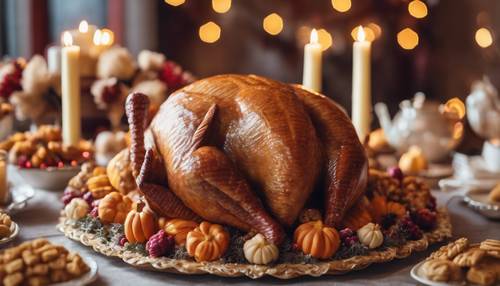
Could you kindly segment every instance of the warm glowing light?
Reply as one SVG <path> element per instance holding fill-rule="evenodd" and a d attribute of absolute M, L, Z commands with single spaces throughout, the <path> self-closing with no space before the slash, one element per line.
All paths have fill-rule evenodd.
<path fill-rule="evenodd" d="M 367 41 L 371 42 L 375 40 L 376 37 L 374 31 L 370 28 L 368 26 L 364 27 L 360 26 L 356 26 L 351 32 L 351 37 L 356 41 Z M 362 40 L 359 38 L 360 33 L 362 33 L 364 36 Z M 360 27 L 362 27 L 362 32 L 361 32 Z"/>
<path fill-rule="evenodd" d="M 85 20 L 84 20 L 80 22 L 79 27 L 79 29 L 78 27 L 80 33 L 87 33 L 88 31 L 88 22 Z"/>
<path fill-rule="evenodd" d="M 410 15 L 416 18 L 423 18 L 427 16 L 428 12 L 427 6 L 426 5 L 423 1 L 419 0 L 412 0 L 408 5 L 408 10 Z"/>
<path fill-rule="evenodd" d="M 406 28 L 402 30 L 397 34 L 397 39 L 398 43 L 403 49 L 407 50 L 411 50 L 413 49 L 417 46 L 419 42 L 419 38 L 417 33 L 411 29 L 410 28 Z"/>
<path fill-rule="evenodd" d="M 212 0 L 212 7 L 215 12 L 220 13 L 225 13 L 229 11 L 231 7 L 231 0 Z"/>
<path fill-rule="evenodd" d="M 66 30 L 63 34 L 62 39 L 63 45 L 66 46 L 71 46 L 73 43 L 72 34 L 67 31 Z"/>
<path fill-rule="evenodd" d="M 310 42 L 311 44 L 315 44 L 318 43 L 318 34 L 316 29 L 312 29 L 310 36 Z"/>
<path fill-rule="evenodd" d="M 281 17 L 276 13 L 272 13 L 265 17 L 263 21 L 263 27 L 266 32 L 272 35 L 278 35 L 283 29 L 283 21 Z"/>
<path fill-rule="evenodd" d="M 493 38 L 491 32 L 486 28 L 481 28 L 476 31 L 475 36 L 476 43 L 481 47 L 484 48 L 486 48 L 492 45 L 493 41 Z"/>
<path fill-rule="evenodd" d="M 369 30 L 373 31 L 375 38 L 375 39 L 380 37 L 382 33 L 382 28 L 377 24 L 372 22 L 367 25 L 366 30 L 367 34 L 369 34 L 368 32 Z M 370 40 L 368 36 L 367 39 L 368 40 Z"/>
<path fill-rule="evenodd" d="M 109 29 L 102 29 L 102 33 L 100 43 L 103 45 L 107 45 L 109 46 L 113 44 L 114 40 L 114 32 Z"/>
<path fill-rule="evenodd" d="M 351 7 L 351 0 L 331 0 L 331 3 L 334 9 L 340 12 L 347 12 Z"/>
<path fill-rule="evenodd" d="M 185 3 L 185 0 L 164 0 L 166 4 L 168 4 L 172 6 L 179 6 Z"/>
<path fill-rule="evenodd" d="M 100 29 L 98 29 L 94 32 L 93 41 L 94 45 L 99 45 L 101 44 L 101 40 L 102 32 Z"/>
<path fill-rule="evenodd" d="M 333 42 L 333 41 L 332 37 L 330 33 L 324 29 L 320 29 L 317 31 L 318 35 L 318 40 L 322 47 L 323 52 L 324 51 L 331 47 Z"/>
<path fill-rule="evenodd" d="M 215 23 L 210 21 L 203 25 L 199 27 L 199 36 L 202 41 L 208 43 L 213 43 L 219 40 L 221 33 L 221 28 Z"/>
<path fill-rule="evenodd" d="M 443 106 L 442 112 L 446 115 L 452 118 L 457 119 L 461 119 L 465 116 L 466 110 L 465 106 L 463 102 L 463 101 L 456 97 L 447 101 Z"/>
<path fill-rule="evenodd" d="M 362 26 L 360 26 L 358 27 L 357 36 L 357 40 L 360 41 L 365 41 L 366 35 L 365 37 L 365 32 Z"/>

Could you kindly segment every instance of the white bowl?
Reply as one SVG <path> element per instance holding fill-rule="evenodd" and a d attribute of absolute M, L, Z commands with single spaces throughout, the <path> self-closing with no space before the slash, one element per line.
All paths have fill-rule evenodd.
<path fill-rule="evenodd" d="M 51 167 L 45 169 L 31 168 L 22 168 L 13 165 L 9 165 L 9 172 L 17 173 L 23 179 L 24 183 L 31 185 L 33 188 L 49 190 L 63 190 L 67 185 L 70 179 L 78 174 L 80 170 L 80 166 L 70 167 L 65 167 L 61 168 Z"/>

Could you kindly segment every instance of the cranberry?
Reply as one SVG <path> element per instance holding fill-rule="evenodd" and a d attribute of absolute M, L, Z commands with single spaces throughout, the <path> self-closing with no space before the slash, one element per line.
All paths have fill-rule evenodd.
<path fill-rule="evenodd" d="M 94 218 L 97 218 L 98 216 L 98 209 L 99 208 L 95 207 L 91 210 L 90 215 L 91 216 Z"/>
<path fill-rule="evenodd" d="M 128 241 L 126 237 L 124 236 L 122 236 L 119 241 L 119 245 L 123 247 Z"/>
<path fill-rule="evenodd" d="M 90 205 L 92 205 L 92 204 L 94 200 L 94 199 L 91 192 L 87 192 L 85 193 L 84 193 L 82 198 Z"/>
<path fill-rule="evenodd" d="M 175 244 L 175 240 L 173 236 L 167 235 L 164 230 L 161 230 L 152 236 L 151 236 L 146 244 L 146 249 L 151 257 L 159 257 L 163 256 L 167 254 L 174 249 Z"/>
<path fill-rule="evenodd" d="M 412 220 L 421 228 L 427 230 L 433 229 L 436 225 L 436 213 L 428 209 L 424 208 L 425 209 L 420 209 L 415 212 L 412 213 Z"/>
<path fill-rule="evenodd" d="M 400 182 L 402 182 L 404 175 L 402 171 L 399 167 L 389 167 L 387 171 L 390 176 L 395 179 L 399 181 Z"/>

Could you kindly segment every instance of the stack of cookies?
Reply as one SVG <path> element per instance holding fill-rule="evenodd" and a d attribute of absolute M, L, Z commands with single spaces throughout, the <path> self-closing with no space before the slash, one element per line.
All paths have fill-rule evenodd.
<path fill-rule="evenodd" d="M 0 213 L 0 239 L 6 238 L 10 236 L 12 232 L 11 230 L 12 222 L 10 216 L 4 213 Z"/>
<path fill-rule="evenodd" d="M 500 280 L 500 240 L 488 239 L 478 244 L 469 244 L 468 238 L 461 238 L 443 247 L 432 254 L 422 266 L 422 272 L 429 280 L 442 282 L 459 281 L 466 280 L 471 283 L 479 285 L 493 285 Z"/>
<path fill-rule="evenodd" d="M 0 281 L 3 281 L 2 285 L 8 286 L 23 285 L 45 285 L 67 281 L 81 276 L 89 271 L 89 268 L 78 254 L 74 253 L 70 253 L 62 246 L 54 245 L 43 239 L 36 239 L 36 240 L 24 242 L 18 246 L 7 249 L 0 254 Z"/>

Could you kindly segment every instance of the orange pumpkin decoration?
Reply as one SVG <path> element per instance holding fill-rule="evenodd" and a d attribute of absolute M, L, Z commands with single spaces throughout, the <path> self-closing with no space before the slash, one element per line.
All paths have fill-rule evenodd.
<path fill-rule="evenodd" d="M 219 259 L 224 254 L 228 247 L 230 237 L 227 231 L 220 225 L 207 222 L 203 222 L 198 226 L 187 234 L 186 243 L 186 248 L 189 255 L 195 258 L 195 260 L 199 262 L 206 261 L 213 261 Z"/>
<path fill-rule="evenodd" d="M 123 195 L 118 192 L 111 192 L 104 197 L 99 203 L 98 212 L 100 220 L 104 223 L 116 223 L 123 224 L 128 213 L 131 209 L 132 204 L 132 200 L 128 197 Z"/>
<path fill-rule="evenodd" d="M 360 228 L 369 223 L 373 221 L 373 219 L 369 211 L 365 208 L 352 208 L 344 218 L 343 222 L 343 226 L 346 227 L 350 228 L 351 230 L 356 231 Z"/>
<path fill-rule="evenodd" d="M 162 217 L 158 220 L 158 224 L 159 228 L 164 230 L 166 234 L 174 236 L 176 245 L 184 245 L 186 242 L 187 234 L 199 225 L 194 221 L 179 219 L 167 219 Z"/>
<path fill-rule="evenodd" d="M 133 204 L 132 210 L 127 214 L 124 225 L 124 229 L 125 235 L 128 241 L 132 243 L 143 243 L 147 241 L 156 231 L 157 227 L 156 221 L 156 217 L 153 211 L 146 205 L 144 201 L 140 200 Z"/>
<path fill-rule="evenodd" d="M 295 230 L 294 237 L 294 242 L 304 253 L 320 259 L 328 259 L 334 255 L 340 246 L 340 238 L 338 232 L 333 228 L 325 226 L 321 220 L 318 220 L 302 224 Z"/>
<path fill-rule="evenodd" d="M 371 200 L 370 207 L 370 213 L 373 218 L 377 223 L 381 223 L 383 218 L 388 215 L 392 214 L 401 219 L 406 213 L 406 208 L 402 204 L 395 202 L 388 201 L 384 196 L 377 195 Z"/>

